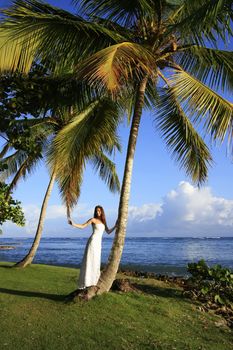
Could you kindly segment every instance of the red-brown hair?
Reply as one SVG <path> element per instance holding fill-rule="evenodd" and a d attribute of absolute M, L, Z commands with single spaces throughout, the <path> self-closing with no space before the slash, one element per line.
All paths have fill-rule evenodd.
<path fill-rule="evenodd" d="M 97 205 L 94 210 L 94 218 L 96 218 L 100 220 L 101 220 L 101 221 L 106 227 L 106 219 L 104 210 L 102 206 L 98 205 Z M 97 209 L 100 209 L 101 211 L 101 213 L 100 218 L 97 214 Z"/>

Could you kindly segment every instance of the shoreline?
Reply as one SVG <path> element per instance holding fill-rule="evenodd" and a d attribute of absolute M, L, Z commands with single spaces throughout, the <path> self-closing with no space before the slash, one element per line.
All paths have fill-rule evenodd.
<path fill-rule="evenodd" d="M 128 274 L 132 276 L 149 276 L 153 277 L 160 276 L 175 277 L 186 278 L 190 276 L 187 270 L 186 266 L 166 265 L 159 264 L 157 265 L 150 265 L 128 264 L 120 264 L 118 271 L 118 273 Z M 59 263 L 48 262 L 36 261 L 31 264 L 38 265 L 44 265 L 51 266 L 64 267 L 76 269 L 80 269 L 80 264 Z M 0 261 L 0 263 L 11 263 L 15 265 L 16 261 L 10 261 L 4 260 L 6 261 Z M 106 263 L 101 263 L 101 271 L 105 267 Z"/>

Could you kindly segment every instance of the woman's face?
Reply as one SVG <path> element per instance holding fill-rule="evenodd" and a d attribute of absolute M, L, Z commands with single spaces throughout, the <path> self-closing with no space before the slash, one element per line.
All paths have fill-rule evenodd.
<path fill-rule="evenodd" d="M 97 216 L 100 217 L 102 212 L 100 208 L 97 208 L 96 211 Z"/>

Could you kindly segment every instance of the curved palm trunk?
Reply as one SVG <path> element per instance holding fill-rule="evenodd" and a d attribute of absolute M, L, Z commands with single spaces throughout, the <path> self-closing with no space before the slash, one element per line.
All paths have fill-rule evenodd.
<path fill-rule="evenodd" d="M 120 199 L 118 213 L 118 228 L 116 231 L 113 244 L 107 265 L 103 271 L 98 282 L 97 286 L 92 287 L 89 289 L 86 297 L 89 299 L 93 297 L 94 295 L 109 291 L 116 276 L 121 258 L 124 245 L 128 215 L 128 209 L 130 194 L 131 182 L 133 166 L 134 157 L 138 133 L 144 102 L 144 98 L 147 81 L 147 76 L 141 82 L 138 89 L 138 93 L 133 116 L 129 139 L 124 173 Z"/>
<path fill-rule="evenodd" d="M 42 233 L 44 222 L 46 211 L 51 193 L 55 181 L 56 175 L 54 171 L 50 179 L 47 189 L 43 202 L 41 209 L 39 220 L 35 237 L 33 243 L 29 252 L 22 260 L 14 265 L 14 267 L 25 267 L 30 264 L 31 264 L 33 260 L 39 245 Z"/>

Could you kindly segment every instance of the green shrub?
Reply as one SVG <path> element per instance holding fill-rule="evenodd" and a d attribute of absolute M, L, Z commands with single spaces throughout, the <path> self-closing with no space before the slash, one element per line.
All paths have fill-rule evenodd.
<path fill-rule="evenodd" d="M 210 268 L 204 260 L 201 260 L 196 263 L 188 263 L 188 271 L 192 276 L 189 278 L 188 283 L 189 289 L 192 293 L 194 297 L 202 301 L 205 301 L 216 304 L 231 306 L 233 305 L 233 273 L 229 268 L 224 268 L 220 265 L 216 265 Z"/>
<path fill-rule="evenodd" d="M 20 226 L 24 226 L 25 224 L 25 220 L 23 212 L 19 201 L 13 199 L 11 195 L 10 195 L 8 199 L 6 199 L 6 194 L 9 186 L 1 182 L 0 183 L 0 227 L 5 221 L 10 220 L 14 223 Z M 0 232 L 1 234 L 1 229 Z"/>

